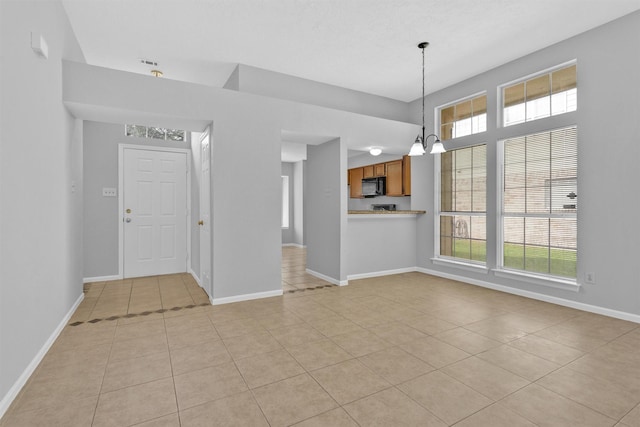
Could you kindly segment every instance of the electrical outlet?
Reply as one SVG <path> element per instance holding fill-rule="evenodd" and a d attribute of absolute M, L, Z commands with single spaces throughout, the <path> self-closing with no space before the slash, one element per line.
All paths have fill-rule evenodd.
<path fill-rule="evenodd" d="M 115 197 L 117 196 L 117 192 L 116 188 L 103 188 L 102 191 L 102 195 L 105 197 Z"/>
<path fill-rule="evenodd" d="M 594 284 L 596 283 L 595 274 L 594 272 L 586 272 L 585 275 L 585 283 L 590 284 Z"/>

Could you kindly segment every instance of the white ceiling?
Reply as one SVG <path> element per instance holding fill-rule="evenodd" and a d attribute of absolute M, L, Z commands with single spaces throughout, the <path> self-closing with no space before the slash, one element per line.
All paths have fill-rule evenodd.
<path fill-rule="evenodd" d="M 62 0 L 88 64 L 148 73 L 150 68 L 139 63 L 140 57 L 156 60 L 167 78 L 222 86 L 237 63 L 244 64 L 404 101 L 416 100 L 421 93 L 420 51 L 415 45 L 422 40 L 431 42 L 427 50 L 427 92 L 437 90 L 629 13 L 640 8 L 640 0 Z"/>
<path fill-rule="evenodd" d="M 640 8 L 640 0 L 61 0 L 88 64 L 148 74 L 152 67 L 140 63 L 141 58 L 154 60 L 167 78 L 221 87 L 235 67 L 239 63 L 408 102 L 419 98 L 421 91 L 421 57 L 417 42 L 428 41 L 426 92 L 435 91 L 610 21 Z"/>

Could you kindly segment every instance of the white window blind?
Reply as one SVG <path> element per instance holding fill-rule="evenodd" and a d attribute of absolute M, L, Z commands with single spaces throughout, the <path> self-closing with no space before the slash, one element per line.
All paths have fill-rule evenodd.
<path fill-rule="evenodd" d="M 486 93 L 475 97 L 445 106 L 439 108 L 440 132 L 440 139 L 444 141 L 451 139 L 479 133 L 486 131 L 487 110 L 486 97 Z"/>
<path fill-rule="evenodd" d="M 566 113 L 577 109 L 577 88 L 576 63 L 563 68 L 557 69 L 502 88 L 502 100 L 503 106 L 502 113 L 504 126 L 508 126 Z"/>
<path fill-rule="evenodd" d="M 538 274 L 568 278 L 576 278 L 577 246 L 577 226 L 576 215 L 578 206 L 577 177 L 577 127 L 563 129 L 512 138 L 504 141 L 502 212 L 502 259 L 504 268 L 525 271 Z"/>

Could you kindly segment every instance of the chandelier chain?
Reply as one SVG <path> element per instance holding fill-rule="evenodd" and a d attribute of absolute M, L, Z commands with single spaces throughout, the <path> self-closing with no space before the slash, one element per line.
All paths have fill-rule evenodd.
<path fill-rule="evenodd" d="M 423 137 L 424 139 L 425 119 L 425 112 L 424 114 L 425 106 L 425 53 L 425 47 L 422 47 L 422 123 Z"/>

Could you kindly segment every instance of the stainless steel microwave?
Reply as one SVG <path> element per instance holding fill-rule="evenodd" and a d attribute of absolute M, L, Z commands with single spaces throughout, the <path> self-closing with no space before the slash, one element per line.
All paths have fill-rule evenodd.
<path fill-rule="evenodd" d="M 362 193 L 363 197 L 372 197 L 381 196 L 385 195 L 386 179 L 385 177 L 378 177 L 374 178 L 366 178 L 362 180 Z"/>

